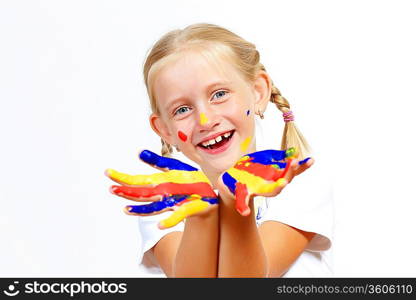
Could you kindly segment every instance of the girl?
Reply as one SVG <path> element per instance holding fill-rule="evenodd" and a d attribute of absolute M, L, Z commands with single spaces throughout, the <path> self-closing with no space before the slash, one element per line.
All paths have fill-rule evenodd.
<path fill-rule="evenodd" d="M 314 163 L 313 159 L 305 159 L 308 153 L 308 145 L 296 127 L 289 103 L 274 85 L 260 61 L 260 56 L 254 45 L 226 29 L 212 24 L 194 24 L 182 30 L 175 30 L 164 35 L 152 48 L 144 65 L 144 78 L 153 111 L 149 119 L 153 129 L 162 139 L 162 158 L 149 151 L 140 151 L 140 159 L 168 173 L 131 176 L 107 169 L 106 175 L 122 185 L 110 188 L 114 194 L 134 201 L 156 201 L 146 207 L 128 206 L 126 213 L 138 215 L 142 242 L 142 264 L 149 272 L 164 273 L 169 277 L 232 277 L 329 276 L 331 271 L 323 252 L 330 248 L 331 224 L 331 206 L 327 191 L 319 181 L 319 169 L 315 166 L 296 179 L 294 184 L 285 187 L 293 178 L 306 170 Z M 281 149 L 293 147 L 297 153 L 271 150 L 256 152 L 255 115 L 262 117 L 270 100 L 283 114 L 285 125 Z M 173 147 L 200 166 L 199 170 L 179 161 L 168 158 L 173 152 Z M 181 208 L 167 218 L 164 212 L 179 204 Z"/>

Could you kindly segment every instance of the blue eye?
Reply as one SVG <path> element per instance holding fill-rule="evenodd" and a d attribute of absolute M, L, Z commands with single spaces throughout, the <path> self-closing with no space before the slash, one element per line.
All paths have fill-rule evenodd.
<path fill-rule="evenodd" d="M 222 90 L 221 91 L 217 91 L 214 95 L 214 96 L 220 94 L 218 93 L 223 93 L 222 97 L 223 96 L 227 93 L 229 92 Z M 220 99 L 221 97 L 221 96 L 219 97 Z"/>
<path fill-rule="evenodd" d="M 174 115 L 186 113 L 190 108 L 185 106 L 183 106 L 181 107 L 175 111 Z"/>

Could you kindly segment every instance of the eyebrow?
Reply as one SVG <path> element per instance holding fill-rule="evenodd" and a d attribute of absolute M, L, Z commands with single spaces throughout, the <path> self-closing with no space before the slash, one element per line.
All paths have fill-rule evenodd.
<path fill-rule="evenodd" d="M 230 81 L 226 81 L 222 80 L 220 81 L 216 81 L 210 84 L 205 87 L 205 91 L 207 92 L 212 89 L 218 86 L 230 84 L 232 83 Z M 171 101 L 169 105 L 165 108 L 168 110 L 170 110 L 172 106 L 178 102 L 183 100 L 187 98 L 186 96 L 180 96 Z"/>

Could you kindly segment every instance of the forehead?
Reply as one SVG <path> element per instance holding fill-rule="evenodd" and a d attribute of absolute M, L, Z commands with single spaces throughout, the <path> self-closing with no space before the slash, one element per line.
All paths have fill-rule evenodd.
<path fill-rule="evenodd" d="M 241 83 L 242 79 L 238 71 L 225 56 L 204 54 L 193 51 L 189 51 L 168 62 L 155 76 L 154 85 L 154 91 L 156 99 L 164 101 L 178 97 L 191 96 L 206 88 L 206 86 L 218 81 L 228 81 L 234 84 Z"/>

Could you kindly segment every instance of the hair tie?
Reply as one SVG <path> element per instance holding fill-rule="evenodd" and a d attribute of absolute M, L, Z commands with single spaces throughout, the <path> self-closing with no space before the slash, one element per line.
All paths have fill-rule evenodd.
<path fill-rule="evenodd" d="M 292 111 L 288 111 L 284 113 L 283 114 L 284 122 L 287 123 L 293 121 L 294 121 L 294 116 Z"/>

